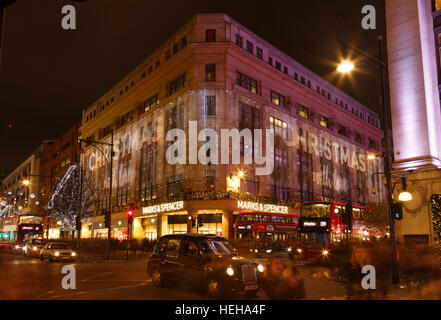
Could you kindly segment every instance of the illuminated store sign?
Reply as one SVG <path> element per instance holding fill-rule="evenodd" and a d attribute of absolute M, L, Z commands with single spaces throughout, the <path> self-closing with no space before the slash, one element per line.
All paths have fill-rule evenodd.
<path fill-rule="evenodd" d="M 250 210 L 263 212 L 274 213 L 278 213 L 287 214 L 288 212 L 288 208 L 287 206 L 283 206 L 268 204 L 257 203 L 253 202 L 243 201 L 238 201 L 237 206 L 240 209 Z"/>
<path fill-rule="evenodd" d="M 155 205 L 143 208 L 143 214 L 159 213 L 173 211 L 179 210 L 183 209 L 184 205 L 184 201 L 178 201 L 178 202 L 159 204 L 161 205 Z"/>

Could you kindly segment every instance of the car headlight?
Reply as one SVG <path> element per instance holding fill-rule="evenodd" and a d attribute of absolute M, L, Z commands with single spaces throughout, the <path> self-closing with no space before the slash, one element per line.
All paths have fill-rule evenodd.
<path fill-rule="evenodd" d="M 232 267 L 228 267 L 226 271 L 226 272 L 229 276 L 233 276 L 234 275 L 234 271 Z"/>
<path fill-rule="evenodd" d="M 37 251 L 37 247 L 35 245 L 32 249 L 33 251 Z"/>
<path fill-rule="evenodd" d="M 259 252 L 258 251 L 258 249 L 255 249 L 255 253 Z"/>
<path fill-rule="evenodd" d="M 329 254 L 329 251 L 327 250 L 323 250 L 322 253 L 325 257 L 326 256 Z"/>
<path fill-rule="evenodd" d="M 270 249 L 266 250 L 266 253 L 271 253 L 272 251 L 273 250 Z"/>
<path fill-rule="evenodd" d="M 302 249 L 298 248 L 297 251 L 298 253 L 302 253 Z"/>
<path fill-rule="evenodd" d="M 259 264 L 257 267 L 257 270 L 262 273 L 264 272 L 264 268 L 263 265 Z"/>
<path fill-rule="evenodd" d="M 59 257 L 57 256 L 59 256 L 59 252 L 57 252 L 59 251 L 55 252 L 55 256 Z"/>
<path fill-rule="evenodd" d="M 75 257 L 76 255 L 75 251 L 74 253 L 73 251 L 71 254 L 72 257 Z"/>
<path fill-rule="evenodd" d="M 19 249 L 19 246 L 17 245 L 16 244 L 15 249 Z"/>
<path fill-rule="evenodd" d="M 290 247 L 286 250 L 289 252 L 293 251 L 292 250 L 292 248 Z"/>

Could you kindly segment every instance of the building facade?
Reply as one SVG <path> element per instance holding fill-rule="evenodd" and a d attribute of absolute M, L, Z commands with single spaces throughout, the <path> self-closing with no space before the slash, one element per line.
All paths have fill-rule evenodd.
<path fill-rule="evenodd" d="M 49 146 L 42 152 L 39 170 L 39 181 L 37 197 L 39 202 L 38 212 L 47 218 L 48 212 L 47 206 L 54 189 L 72 165 L 76 165 L 80 158 L 79 156 L 80 152 L 78 140 L 78 130 L 81 123 L 78 122 L 59 137 Z M 48 220 L 46 220 L 48 226 L 45 230 L 46 237 L 51 238 L 65 237 L 67 233 L 71 232 L 70 228 L 58 224 L 57 221 Z"/>
<path fill-rule="evenodd" d="M 34 152 L 5 178 L 2 180 L 2 199 L 0 208 L 1 210 L 2 217 L 16 215 L 22 213 L 39 213 L 39 207 L 38 194 L 40 179 L 39 175 L 41 155 L 51 142 L 44 142 Z M 29 181 L 29 184 L 25 185 L 25 181 Z"/>
<path fill-rule="evenodd" d="M 110 199 L 110 147 L 102 144 L 83 145 L 81 160 L 96 188 L 96 202 L 83 222 L 82 237 L 107 237 L 103 212 L 112 207 L 112 237 L 123 238 L 127 236 L 127 209 L 134 208 L 133 237 L 153 239 L 165 234 L 187 232 L 216 233 L 232 239 L 234 214 L 255 207 L 272 212 L 298 213 L 301 201 L 339 200 L 362 204 L 384 201 L 384 187 L 378 174 L 383 168 L 381 157 L 368 162 L 367 154 L 381 154 L 382 132 L 378 115 L 339 90 L 225 14 L 199 14 L 190 21 L 123 79 L 83 112 L 80 136 L 84 139 L 110 144 L 113 137 L 114 147 L 112 186 L 112 195 Z M 212 129 L 222 138 L 222 130 L 274 129 L 274 168 L 270 174 L 259 175 L 259 169 L 265 164 L 256 164 L 256 156 L 251 156 L 251 164 L 245 162 L 249 153 L 265 151 L 265 138 L 261 151 L 255 142 L 259 139 L 254 136 L 249 145 L 243 138 L 237 148 L 241 163 L 233 162 L 235 148 L 229 143 L 227 155 L 210 148 L 211 136 L 203 129 Z M 172 151 L 174 141 L 165 141 L 172 129 L 182 129 L 185 151 Z M 175 165 L 167 157 L 167 149 L 172 158 L 176 155 L 180 160 Z M 204 221 L 200 228 L 191 225 L 194 220 Z"/>
<path fill-rule="evenodd" d="M 407 190 L 411 192 L 413 199 L 404 204 L 403 220 L 397 222 L 397 236 L 400 241 L 420 241 L 432 243 L 441 240 L 441 143 L 440 77 L 441 13 L 441 0 L 386 0 L 386 12 L 392 123 L 394 146 L 394 173 L 407 176 Z M 399 180 L 395 189 L 394 199 L 403 188 Z"/>

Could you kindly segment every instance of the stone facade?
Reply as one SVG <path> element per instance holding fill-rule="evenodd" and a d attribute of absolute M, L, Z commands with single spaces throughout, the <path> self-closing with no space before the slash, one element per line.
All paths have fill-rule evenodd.
<path fill-rule="evenodd" d="M 201 14 L 196 16 L 115 86 L 84 111 L 80 134 L 82 138 L 110 143 L 113 129 L 115 156 L 113 160 L 112 223 L 116 237 L 123 235 L 127 207 L 135 208 L 134 236 L 141 238 L 150 234 L 154 237 L 173 232 L 195 232 L 189 220 L 169 219 L 170 211 L 154 215 L 144 215 L 142 208 L 157 204 L 184 201 L 183 209 L 172 213 L 193 217 L 204 214 L 222 215 L 221 223 L 211 216 L 210 230 L 231 237 L 233 214 L 240 211 L 236 203 L 239 197 L 258 202 L 285 204 L 290 207 L 290 213 L 297 213 L 300 201 L 349 200 L 361 204 L 384 201 L 384 187 L 378 174 L 383 168 L 381 157 L 372 162 L 367 160 L 367 154 L 381 154 L 382 132 L 377 115 L 247 29 L 224 14 Z M 221 136 L 221 129 L 275 129 L 275 167 L 272 175 L 256 176 L 256 164 L 244 165 L 242 153 L 240 165 L 224 164 L 169 164 L 166 159 L 168 143 L 165 138 L 168 131 L 175 128 L 184 130 L 189 147 L 189 121 L 196 121 L 198 130 L 212 128 Z M 103 152 L 90 145 L 83 148 L 82 161 L 97 186 L 97 205 L 90 210 L 94 217 L 85 220 L 84 234 L 90 236 L 104 236 L 102 211 L 108 208 L 110 147 L 100 146 Z M 175 229 L 166 224 L 172 220 L 181 225 Z M 187 160 L 195 152 L 187 147 Z M 198 151 L 206 141 L 198 141 Z"/>

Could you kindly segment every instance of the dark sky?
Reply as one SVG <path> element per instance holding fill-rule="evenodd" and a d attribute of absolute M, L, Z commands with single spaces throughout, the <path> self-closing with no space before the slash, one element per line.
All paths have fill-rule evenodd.
<path fill-rule="evenodd" d="M 327 79 L 370 108 L 378 111 L 379 80 L 373 67 L 364 66 L 354 75 L 353 79 L 336 77 L 334 63 L 340 60 L 341 44 L 348 41 L 372 54 L 377 54 L 376 36 L 384 31 L 384 0 L 290 0 L 286 1 L 202 0 L 160 0 L 90 0 L 80 3 L 64 0 L 19 0 L 6 9 L 3 55 L 0 67 L 0 169 L 12 170 L 37 147 L 42 140 L 55 138 L 81 119 L 81 110 L 86 108 L 138 64 L 193 16 L 198 13 L 224 12 L 313 71 Z M 73 4 L 77 10 L 77 30 L 62 30 L 61 25 L 61 8 L 67 4 Z M 367 4 L 374 5 L 377 10 L 377 30 L 362 30 L 361 25 L 361 8 Z M 11 122 L 14 128 L 7 129 Z"/>

